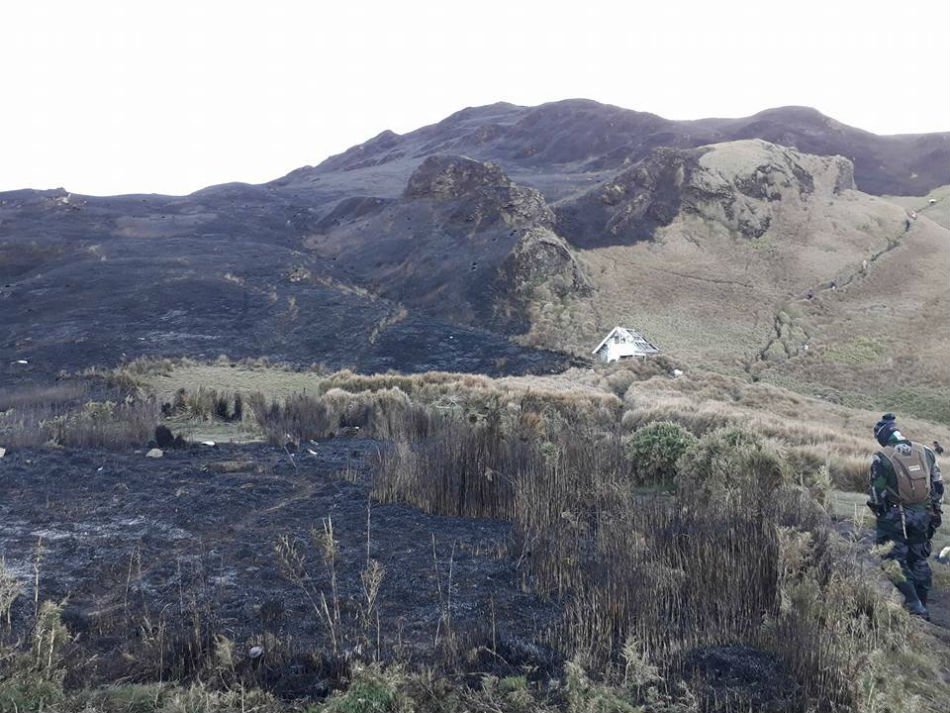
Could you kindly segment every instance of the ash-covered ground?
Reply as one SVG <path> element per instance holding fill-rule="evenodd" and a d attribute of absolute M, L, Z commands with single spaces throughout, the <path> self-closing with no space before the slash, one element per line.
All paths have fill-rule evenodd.
<path fill-rule="evenodd" d="M 65 601 L 64 620 L 89 659 L 82 671 L 88 680 L 113 681 L 122 676 L 143 680 L 188 670 L 168 658 L 196 656 L 203 640 L 210 649 L 218 633 L 233 641 L 239 663 L 252 646 L 279 647 L 285 662 L 295 652 L 331 654 L 330 631 L 315 610 L 324 594 L 331 611 L 339 606 L 338 655 L 397 657 L 404 661 L 431 661 L 452 640 L 471 646 L 480 641 L 515 658 L 547 656 L 536 643 L 559 616 L 556 606 L 529 593 L 517 564 L 520 554 L 508 522 L 429 515 L 406 505 L 373 503 L 369 497 L 373 457 L 382 445 L 369 440 L 337 438 L 305 448 L 292 457 L 282 449 L 261 445 L 198 447 L 166 452 L 162 459 L 145 458 L 145 450 L 122 452 L 39 449 L 14 451 L 0 461 L 0 555 L 24 588 L 14 608 L 13 635 L 23 635 L 34 610 L 34 585 L 38 578 L 38 600 Z M 275 546 L 284 535 L 306 556 L 304 582 L 293 583 L 281 570 Z M 368 620 L 363 574 L 369 557 L 385 568 L 376 611 Z M 336 597 L 322 550 L 310 532 L 324 533 L 323 520 L 331 519 L 336 546 Z M 303 677 L 291 693 L 313 693 L 319 679 Z"/>

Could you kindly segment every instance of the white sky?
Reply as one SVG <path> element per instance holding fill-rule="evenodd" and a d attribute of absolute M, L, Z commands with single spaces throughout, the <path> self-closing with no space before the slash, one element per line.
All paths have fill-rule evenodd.
<path fill-rule="evenodd" d="M 526 105 L 579 96 L 676 119 L 749 115 L 766 108 L 795 104 L 812 106 L 842 122 L 882 134 L 950 131 L 950 3 L 946 0 L 652 0 L 465 0 L 259 0 L 255 2 L 200 0 L 3 0 L 0 22 L 0 189 L 65 187 L 70 191 L 99 195 L 132 192 L 186 193 L 207 185 L 230 181 L 263 182 L 340 152 L 389 128 L 401 134 L 439 120 L 461 108 L 503 101 Z"/>

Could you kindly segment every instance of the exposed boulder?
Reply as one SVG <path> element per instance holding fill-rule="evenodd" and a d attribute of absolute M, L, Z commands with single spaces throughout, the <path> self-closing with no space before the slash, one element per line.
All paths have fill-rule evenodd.
<path fill-rule="evenodd" d="M 557 207 L 557 231 L 577 247 L 590 248 L 652 240 L 658 228 L 669 225 L 682 210 L 722 224 L 733 233 L 751 239 L 759 238 L 767 232 L 774 217 L 773 204 L 783 201 L 807 201 L 813 196 L 831 197 L 854 188 L 853 165 L 846 158 L 813 156 L 757 139 L 714 145 L 697 149 L 657 149 L 648 157 L 577 198 Z"/>
<path fill-rule="evenodd" d="M 626 244 L 652 239 L 657 228 L 669 224 L 679 212 L 684 188 L 699 156 L 699 151 L 662 148 L 654 151 L 649 157 L 619 172 L 609 180 L 576 199 L 563 204 L 557 208 L 557 230 L 576 247 L 592 248 L 615 244 Z"/>
<path fill-rule="evenodd" d="M 159 424 L 155 429 L 154 434 L 154 443 L 157 449 L 167 450 L 172 449 L 180 449 L 184 448 L 188 445 L 184 438 L 179 434 L 175 435 L 167 426 Z"/>
<path fill-rule="evenodd" d="M 154 437 L 155 443 L 159 449 L 167 449 L 173 446 L 175 439 L 171 430 L 166 425 L 159 425 L 155 428 Z"/>
<path fill-rule="evenodd" d="M 448 200 L 455 199 L 480 189 L 491 188 L 506 188 L 511 186 L 511 181 L 498 165 L 488 162 L 480 162 L 470 158 L 459 156 L 431 156 L 424 161 L 410 177 L 404 196 L 409 199 L 428 198 L 439 200 Z"/>
<path fill-rule="evenodd" d="M 552 293 L 562 296 L 570 293 L 581 294 L 590 294 L 591 284 L 566 241 L 552 231 L 540 228 L 527 232 L 504 262 L 501 269 L 503 281 L 512 287 L 516 293 L 525 294 L 533 288 L 546 283 Z"/>
<path fill-rule="evenodd" d="M 731 231 L 749 239 L 759 238 L 767 232 L 775 216 L 773 204 L 785 201 L 807 201 L 817 196 L 830 198 L 844 190 L 854 189 L 853 167 L 850 161 L 840 156 L 822 157 L 803 154 L 798 151 L 757 139 L 712 145 L 703 150 L 683 192 L 683 209 L 721 223 Z"/>

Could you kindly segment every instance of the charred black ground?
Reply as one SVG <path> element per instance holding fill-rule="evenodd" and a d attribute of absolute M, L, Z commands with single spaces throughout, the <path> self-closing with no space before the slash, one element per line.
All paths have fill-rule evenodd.
<path fill-rule="evenodd" d="M 554 657 L 539 644 L 559 609 L 527 591 L 510 525 L 500 521 L 427 515 L 410 506 L 369 502 L 367 460 L 382 446 L 370 440 L 327 440 L 293 456 L 269 446 L 236 446 L 168 451 L 163 459 L 148 459 L 140 452 L 25 450 L 8 455 L 0 464 L 0 555 L 12 573 L 31 582 L 38 570 L 40 600 L 65 601 L 64 620 L 85 652 L 96 657 L 71 673 L 84 683 L 188 675 L 189 665 L 208 656 L 216 634 L 236 641 L 238 658 L 245 662 L 250 646 L 263 645 L 274 668 L 272 685 L 284 695 L 319 695 L 325 691 L 333 657 L 330 636 L 303 591 L 282 574 L 275 548 L 281 535 L 290 538 L 307 556 L 308 589 L 325 592 L 332 605 L 329 573 L 310 531 L 323 532 L 323 520 L 331 521 L 337 546 L 336 575 L 342 619 L 338 644 L 339 660 L 355 655 L 371 656 L 360 615 L 363 598 L 361 575 L 370 556 L 385 568 L 378 607 L 381 657 L 408 662 L 439 663 L 447 641 L 488 644 L 507 653 L 511 664 L 551 665 Z M 14 610 L 15 630 L 33 614 L 32 594 L 20 598 Z M 311 668 L 298 682 L 292 673 L 302 660 Z M 376 642 L 375 619 L 367 638 Z"/>

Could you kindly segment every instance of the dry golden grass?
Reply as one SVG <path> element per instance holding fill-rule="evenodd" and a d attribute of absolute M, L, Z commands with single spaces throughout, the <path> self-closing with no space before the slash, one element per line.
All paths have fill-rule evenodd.
<path fill-rule="evenodd" d="M 909 211 L 916 212 L 919 217 L 931 220 L 945 228 L 950 229 L 950 186 L 939 186 L 925 196 L 885 196 L 886 200 L 899 205 Z M 935 200 L 934 204 L 929 203 L 931 199 Z"/>
<path fill-rule="evenodd" d="M 246 400 L 254 395 L 268 405 L 281 405 L 304 396 L 319 400 L 328 407 L 331 423 L 327 428 L 331 431 L 337 430 L 336 422 L 349 411 L 369 405 L 382 406 L 380 414 L 390 411 L 404 412 L 410 404 L 429 407 L 437 413 L 450 413 L 481 419 L 490 411 L 500 409 L 519 414 L 521 410 L 546 410 L 583 419 L 592 418 L 605 425 L 618 421 L 622 401 L 607 386 L 603 375 L 578 369 L 552 378 L 522 377 L 495 380 L 481 375 L 433 372 L 413 375 L 391 374 L 361 375 L 346 370 L 324 375 L 313 372 L 295 372 L 279 368 L 257 367 L 220 362 L 212 364 L 183 363 L 164 367 L 159 371 L 140 368 L 133 378 L 141 389 L 156 396 L 160 402 L 171 404 L 183 398 L 178 393 L 184 388 L 186 402 L 198 401 L 189 395 L 202 393 L 209 397 L 199 400 L 213 404 L 218 395 L 242 395 Z M 195 414 L 198 420 L 176 417 L 172 419 L 177 429 L 198 434 L 211 434 L 212 440 L 246 440 L 247 435 L 261 432 L 250 421 L 228 424 L 213 420 L 213 414 Z M 230 428 L 235 437 L 225 437 Z M 583 385 L 589 375 L 589 385 Z"/>
<path fill-rule="evenodd" d="M 261 392 L 271 399 L 283 400 L 295 393 L 316 393 L 320 378 L 317 373 L 285 370 L 273 366 L 257 367 L 241 364 L 220 363 L 204 364 L 189 362 L 183 362 L 178 365 L 170 365 L 168 369 L 158 370 L 132 375 L 163 403 L 173 403 L 177 390 L 184 389 L 191 394 L 203 388 L 221 393 L 238 392 L 246 394 Z"/>
<path fill-rule="evenodd" d="M 950 230 L 950 186 L 934 192 L 939 202 L 931 208 L 926 197 L 903 199 L 922 210 L 918 221 L 909 221 L 906 207 L 893 201 L 848 190 L 834 194 L 830 181 L 838 174 L 833 160 L 799 155 L 755 141 L 718 145 L 701 159 L 706 168 L 691 178 L 696 187 L 729 195 L 728 204 L 711 199 L 683 212 L 651 241 L 579 252 L 595 290 L 592 295 L 573 299 L 557 298 L 540 289 L 532 309 L 532 328 L 524 342 L 563 349 L 585 356 L 616 324 L 636 328 L 674 359 L 728 373 L 750 372 L 759 378 L 858 407 L 886 410 L 893 408 L 950 424 L 950 332 L 945 315 L 950 314 Z M 786 160 L 796 160 L 814 176 L 815 192 L 802 194 L 790 171 L 772 171 L 770 190 L 781 193 L 781 200 L 749 199 L 730 182 L 735 175 L 754 175 L 757 165 L 783 166 Z M 738 222 L 768 215 L 769 229 L 757 239 L 739 233 Z"/>
<path fill-rule="evenodd" d="M 556 375 L 491 378 L 479 375 L 440 373 L 409 375 L 359 375 L 346 371 L 326 375 L 222 363 L 206 365 L 183 364 L 157 374 L 138 377 L 146 390 L 156 390 L 163 401 L 173 397 L 178 389 L 221 389 L 216 393 L 260 394 L 265 403 L 286 403 L 288 398 L 309 395 L 328 406 L 328 430 L 337 431 L 341 420 L 356 423 L 355 414 L 374 408 L 374 427 L 382 437 L 399 431 L 394 423 L 415 407 L 425 407 L 440 415 L 482 419 L 492 412 L 528 428 L 526 419 L 565 419 L 607 431 L 621 427 L 629 431 L 655 421 L 675 421 L 698 436 L 724 426 L 740 426 L 765 436 L 775 447 L 787 450 L 790 458 L 808 478 L 824 466 L 838 488 L 863 489 L 868 463 L 876 447 L 870 429 L 882 411 L 853 408 L 746 378 L 686 367 L 684 375 L 674 379 L 670 374 L 675 363 L 663 358 L 584 369 L 576 368 Z M 175 429 L 220 440 L 244 440 L 260 432 L 253 419 L 246 415 L 242 423 L 231 424 L 207 420 L 174 422 Z M 902 427 L 909 437 L 927 443 L 936 440 L 950 444 L 950 426 L 914 417 L 897 408 Z"/>

